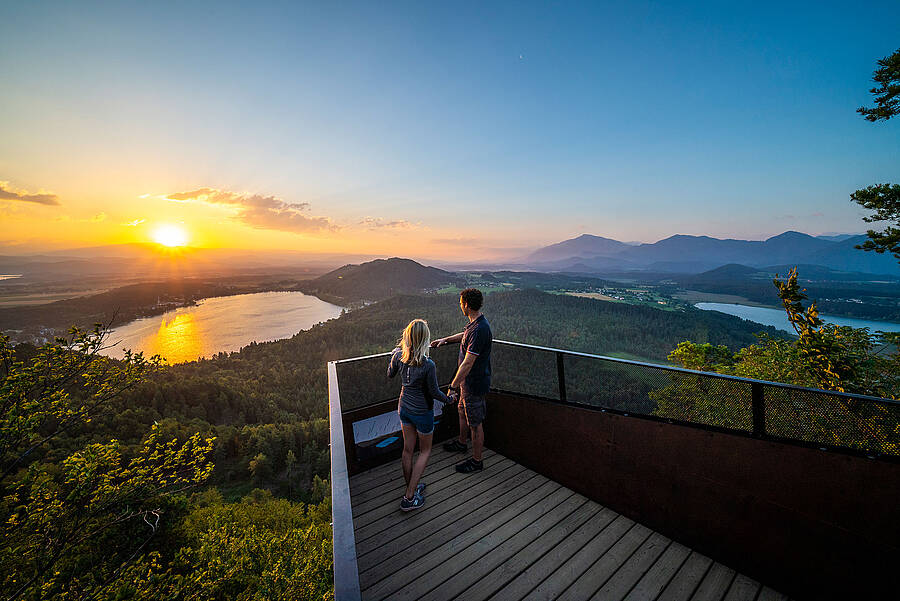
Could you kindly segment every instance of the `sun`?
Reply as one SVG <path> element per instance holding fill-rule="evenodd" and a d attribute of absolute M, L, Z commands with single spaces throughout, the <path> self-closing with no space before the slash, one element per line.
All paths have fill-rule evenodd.
<path fill-rule="evenodd" d="M 168 247 L 177 247 L 186 245 L 188 241 L 188 235 L 184 228 L 173 225 L 165 224 L 157 227 L 153 232 L 153 240 L 159 244 Z"/>

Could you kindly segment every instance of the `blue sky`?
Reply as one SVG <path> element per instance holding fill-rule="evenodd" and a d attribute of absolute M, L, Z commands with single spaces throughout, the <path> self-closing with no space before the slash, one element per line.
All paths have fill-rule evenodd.
<path fill-rule="evenodd" d="M 141 195 L 161 196 L 205 188 L 276 197 L 336 224 L 331 232 L 280 232 L 271 240 L 281 247 L 336 249 L 365 239 L 375 253 L 412 242 L 449 257 L 458 249 L 536 246 L 587 232 L 627 240 L 653 241 L 677 233 L 760 239 L 792 228 L 813 233 L 862 231 L 866 228 L 848 194 L 870 183 L 900 180 L 900 127 L 894 122 L 870 124 L 853 112 L 871 101 L 867 92 L 876 60 L 900 48 L 900 2 L 888 2 L 745 3 L 630 2 L 626 3 L 198 3 L 4 3 L 0 12 L 0 64 L 4 90 L 0 102 L 0 179 L 21 190 L 52 190 L 73 219 L 101 213 L 123 220 L 141 217 Z M 6 213 L 26 224 L 39 218 L 11 200 Z"/>

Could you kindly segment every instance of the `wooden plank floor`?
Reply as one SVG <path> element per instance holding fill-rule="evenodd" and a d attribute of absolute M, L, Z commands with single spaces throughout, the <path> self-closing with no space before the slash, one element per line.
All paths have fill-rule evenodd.
<path fill-rule="evenodd" d="M 488 449 L 484 455 L 485 471 L 464 476 L 455 471 L 455 465 L 465 457 L 435 448 L 423 478 L 427 484 L 425 507 L 405 514 L 398 509 L 404 483 L 399 460 L 352 477 L 351 491 L 361 590 L 363 600 L 462 601 L 549 600 L 707 601 L 772 601 L 788 599 L 775 591 L 570 490 Z"/>

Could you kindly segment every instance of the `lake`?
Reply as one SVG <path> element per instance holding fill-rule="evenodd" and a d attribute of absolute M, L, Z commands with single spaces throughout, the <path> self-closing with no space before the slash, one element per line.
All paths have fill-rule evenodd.
<path fill-rule="evenodd" d="M 153 317 L 142 318 L 115 328 L 110 332 L 109 343 L 115 345 L 104 353 L 115 358 L 124 357 L 124 349 L 143 352 L 146 357 L 158 354 L 167 359 L 169 363 L 178 363 L 212 356 L 217 353 L 236 351 L 252 342 L 262 342 L 288 338 L 321 322 L 340 316 L 342 308 L 299 292 L 265 292 L 203 299 L 195 306 L 184 307 Z"/>
<path fill-rule="evenodd" d="M 736 304 L 702 302 L 693 305 L 701 310 L 713 310 L 732 315 L 794 334 L 796 333 L 791 325 L 784 310 L 764 307 L 759 307 Z M 891 332 L 900 332 L 900 324 L 896 323 L 833 316 L 820 314 L 820 318 L 827 322 L 837 325 L 858 328 L 868 328 L 873 332 L 877 330 Z"/>

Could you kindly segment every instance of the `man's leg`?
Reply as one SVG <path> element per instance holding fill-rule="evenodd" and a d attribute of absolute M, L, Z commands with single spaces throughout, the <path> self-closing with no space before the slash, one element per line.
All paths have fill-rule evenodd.
<path fill-rule="evenodd" d="M 406 498 L 411 500 L 415 493 L 416 489 L 425 469 L 430 453 L 432 446 L 433 433 L 427 434 L 418 433 L 419 445 L 419 453 L 413 465 L 411 475 L 407 482 Z"/>
<path fill-rule="evenodd" d="M 479 462 L 482 461 L 482 455 L 484 440 L 483 424 L 479 424 L 472 428 L 473 454 L 474 460 Z"/>
<path fill-rule="evenodd" d="M 413 456 L 417 433 L 414 426 L 410 424 L 402 423 L 401 425 L 404 443 L 401 460 L 403 473 L 406 484 L 408 489 L 411 478 L 413 465 Z M 410 494 L 407 498 L 411 498 Z"/>
<path fill-rule="evenodd" d="M 464 413 L 471 432 L 473 444 L 473 456 L 462 463 L 456 466 L 456 470 L 463 473 L 469 473 L 483 470 L 482 456 L 484 441 L 483 421 L 484 417 L 485 407 L 484 399 L 477 397 L 470 397 L 466 402 L 464 406 Z"/>
<path fill-rule="evenodd" d="M 469 430 L 469 426 L 466 418 L 464 406 L 460 403 L 457 406 L 459 422 L 459 433 L 458 440 L 461 444 L 465 445 L 467 442 Z"/>

